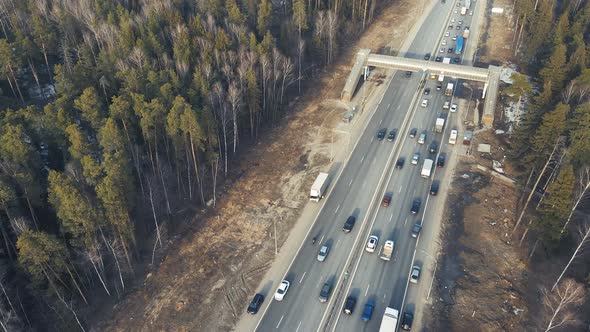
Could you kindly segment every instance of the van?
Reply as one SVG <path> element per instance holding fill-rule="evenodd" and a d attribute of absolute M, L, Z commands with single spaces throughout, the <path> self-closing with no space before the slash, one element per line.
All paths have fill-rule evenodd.
<path fill-rule="evenodd" d="M 426 139 L 426 133 L 421 133 L 419 137 L 418 142 L 420 144 L 424 144 Z"/>
<path fill-rule="evenodd" d="M 451 130 L 449 140 L 449 144 L 456 144 L 457 137 L 458 135 L 458 131 L 456 129 L 452 129 L 454 130 Z"/>

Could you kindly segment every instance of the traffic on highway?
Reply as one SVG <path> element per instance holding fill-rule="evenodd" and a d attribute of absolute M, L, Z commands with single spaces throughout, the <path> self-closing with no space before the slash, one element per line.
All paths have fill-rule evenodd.
<path fill-rule="evenodd" d="M 447 168 L 445 164 L 453 155 L 459 134 L 459 107 L 454 98 L 460 83 L 455 78 L 425 73 L 397 72 L 393 78 L 375 112 L 353 150 L 349 159 L 339 176 L 320 172 L 310 188 L 310 200 L 322 205 L 308 236 L 291 262 L 282 280 L 275 280 L 270 294 L 256 293 L 246 311 L 257 318 L 256 331 L 383 331 L 410 330 L 424 300 L 422 296 L 429 287 L 430 280 L 424 280 L 425 261 L 436 260 L 436 253 L 420 250 L 420 241 L 435 228 L 440 228 L 440 210 L 434 211 L 433 206 L 442 206 L 445 196 L 438 191 L 444 190 Z M 461 65 L 467 44 L 476 42 L 470 35 L 470 27 L 475 25 L 473 13 L 476 4 L 474 0 L 446 1 L 435 4 L 408 50 L 406 57 Z"/>

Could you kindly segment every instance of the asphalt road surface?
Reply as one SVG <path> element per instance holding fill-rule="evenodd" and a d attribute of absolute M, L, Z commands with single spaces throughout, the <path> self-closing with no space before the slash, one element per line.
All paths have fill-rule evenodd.
<path fill-rule="evenodd" d="M 261 317 L 256 331 L 315 331 L 327 327 L 335 331 L 377 331 L 386 306 L 399 309 L 408 301 L 407 309 L 413 312 L 418 301 L 411 288 L 424 284 L 411 285 L 406 299 L 409 273 L 414 260 L 417 240 L 409 235 L 415 222 L 424 219 L 424 228 L 439 226 L 429 224 L 428 205 L 443 197 L 427 195 L 433 178 L 420 177 L 423 159 L 428 158 L 436 160 L 439 150 L 448 155 L 453 147 L 447 144 L 450 125 L 446 125 L 443 134 L 433 132 L 434 122 L 441 112 L 450 119 L 458 115 L 442 110 L 443 103 L 451 97 L 444 96 L 445 83 L 457 81 L 446 78 L 441 91 L 436 90 L 437 81 L 427 80 L 424 73 L 415 73 L 408 79 L 403 72 L 398 72 L 391 82 L 383 98 L 341 175 L 328 197 L 309 236 L 286 275 L 292 286 L 282 301 L 273 300 Z M 448 0 L 446 4 L 437 3 L 420 29 L 406 56 L 423 60 L 425 53 L 431 53 L 433 62 L 435 56 L 456 56 L 439 52 L 441 39 L 447 39 L 447 48 L 456 46 L 450 37 L 443 37 L 448 30 L 451 36 L 463 33 L 462 28 L 476 23 L 470 23 L 472 16 L 455 14 L 456 3 Z M 378 258 L 383 243 L 388 239 L 395 241 L 395 250 L 391 261 L 387 262 Z M 377 303 L 372 320 L 363 323 L 360 318 L 363 307 L 369 299 Z M 380 128 L 397 129 L 397 137 L 393 142 L 377 140 L 376 133 Z M 342 314 L 343 301 L 350 294 L 358 299 L 353 315 Z M 379 237 L 378 249 L 372 254 L 365 251 L 366 239 L 373 234 Z M 334 286 L 329 300 L 323 303 L 319 301 L 320 290 L 327 281 Z M 418 128 L 418 135 L 425 130 L 427 134 L 426 144 L 418 144 L 417 138 L 409 138 L 408 133 L 412 128 Z M 330 251 L 324 263 L 317 260 L 318 249 L 325 244 L 330 245 Z M 351 215 L 356 217 L 356 223 L 351 233 L 341 231 L 345 221 Z M 412 201 L 417 198 L 421 200 L 421 210 L 416 216 L 410 213 Z M 380 207 L 381 200 L 385 192 L 392 195 L 390 207 Z M 427 151 L 429 144 L 436 141 L 440 148 L 434 155 Z M 403 169 L 394 169 L 398 157 L 406 158 Z M 421 155 L 418 165 L 409 163 L 416 151 Z M 420 107 L 420 101 L 424 98 L 430 99 L 428 107 Z M 452 16 L 456 19 L 452 30 L 447 29 Z M 433 177 L 440 179 L 444 169 L 438 169 Z M 429 96 L 422 95 L 425 87 L 432 88 Z M 455 29 L 458 20 L 464 21 L 460 31 Z M 310 238 L 315 236 L 318 240 L 314 245 Z"/>

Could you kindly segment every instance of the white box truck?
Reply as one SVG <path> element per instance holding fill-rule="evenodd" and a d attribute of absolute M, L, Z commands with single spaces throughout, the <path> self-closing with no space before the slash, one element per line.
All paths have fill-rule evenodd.
<path fill-rule="evenodd" d="M 431 174 L 432 169 L 434 162 L 432 159 L 425 159 L 423 165 L 421 172 L 421 176 L 425 178 L 429 178 Z"/>
<path fill-rule="evenodd" d="M 466 27 L 464 30 L 463 35 L 464 39 L 467 39 L 468 38 L 470 33 L 470 29 Z"/>
<path fill-rule="evenodd" d="M 387 240 L 384 245 L 381 252 L 380 258 L 386 261 L 389 261 L 391 258 L 392 254 L 394 250 L 394 241 L 390 240 Z"/>
<path fill-rule="evenodd" d="M 310 192 L 310 200 L 313 201 L 318 202 L 322 197 L 323 199 L 328 183 L 328 173 L 319 173 L 318 177 L 316 179 L 312 185 Z"/>
<path fill-rule="evenodd" d="M 464 16 L 466 15 L 467 9 L 466 7 L 462 7 L 461 10 L 461 15 Z"/>
<path fill-rule="evenodd" d="M 453 95 L 454 85 L 453 83 L 448 83 L 445 91 L 445 95 L 447 96 L 451 96 Z"/>
<path fill-rule="evenodd" d="M 444 130 L 443 129 L 445 123 L 445 119 L 441 117 L 440 117 L 436 119 L 436 121 L 434 131 L 438 133 L 440 133 Z"/>
<path fill-rule="evenodd" d="M 449 57 L 444 57 L 443 60 L 443 64 L 450 64 L 451 62 L 451 58 Z"/>
<path fill-rule="evenodd" d="M 395 309 L 388 307 L 385 310 L 382 321 L 380 327 L 379 332 L 395 332 L 397 329 L 398 320 L 399 316 L 399 311 Z"/>

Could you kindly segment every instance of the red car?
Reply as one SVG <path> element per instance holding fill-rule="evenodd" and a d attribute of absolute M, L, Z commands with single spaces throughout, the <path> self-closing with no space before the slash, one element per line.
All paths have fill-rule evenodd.
<path fill-rule="evenodd" d="M 384 196 L 382 200 L 382 206 L 384 207 L 388 207 L 391 201 L 391 196 L 387 194 L 385 195 Z"/>

